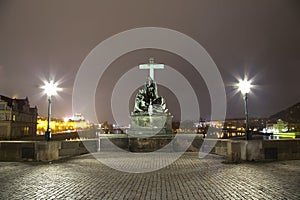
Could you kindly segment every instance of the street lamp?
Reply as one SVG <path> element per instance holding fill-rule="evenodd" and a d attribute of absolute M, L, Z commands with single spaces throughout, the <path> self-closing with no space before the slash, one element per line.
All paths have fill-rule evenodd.
<path fill-rule="evenodd" d="M 249 118 L 248 107 L 248 93 L 250 92 L 251 86 L 251 82 L 246 79 L 242 80 L 240 80 L 237 86 L 238 86 L 239 91 L 242 93 L 244 99 L 245 107 L 246 126 L 245 129 L 246 140 L 250 140 L 251 139 L 251 135 L 249 131 L 249 121 L 248 116 Z"/>
<path fill-rule="evenodd" d="M 45 83 L 45 84 L 42 88 L 44 89 L 44 93 L 47 95 L 48 99 L 48 108 L 47 129 L 45 133 L 45 139 L 46 141 L 50 141 L 51 139 L 51 130 L 50 126 L 51 116 L 51 110 L 52 96 L 56 95 L 58 90 L 57 83 L 53 83 L 55 82 L 52 80 L 50 81 Z"/>

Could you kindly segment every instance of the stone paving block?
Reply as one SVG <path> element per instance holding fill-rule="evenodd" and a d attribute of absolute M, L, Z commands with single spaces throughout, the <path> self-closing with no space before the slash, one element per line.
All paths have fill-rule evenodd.
<path fill-rule="evenodd" d="M 237 164 L 224 164 L 222 157 L 210 154 L 201 160 L 196 152 L 183 154 L 177 161 L 164 168 L 153 172 L 143 173 L 128 173 L 122 172 L 112 169 L 101 163 L 90 154 L 48 163 L 32 162 L 17 163 L 13 162 L 0 162 L 0 199 L 96 199 L 189 199 L 300 199 L 300 192 L 298 187 L 300 180 L 300 160 L 283 161 L 273 162 L 249 162 Z M 115 162 L 119 163 L 121 159 L 127 159 L 131 161 L 130 158 L 119 157 L 115 154 L 110 154 L 103 159 L 108 159 L 113 162 L 109 156 L 115 156 Z M 144 166 L 142 160 L 136 160 L 136 166 Z"/>

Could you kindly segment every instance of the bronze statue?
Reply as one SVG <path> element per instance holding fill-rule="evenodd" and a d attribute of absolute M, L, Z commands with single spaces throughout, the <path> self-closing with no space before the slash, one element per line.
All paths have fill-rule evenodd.
<path fill-rule="evenodd" d="M 151 77 L 148 77 L 146 83 L 144 87 L 144 89 L 140 89 L 136 96 L 134 110 L 133 112 L 136 114 L 142 114 L 151 115 L 157 113 L 165 113 L 169 110 L 166 109 L 166 104 L 164 98 L 159 96 L 157 90 L 157 86 L 155 82 L 153 81 Z M 149 109 L 150 107 L 150 111 L 149 113 Z"/>

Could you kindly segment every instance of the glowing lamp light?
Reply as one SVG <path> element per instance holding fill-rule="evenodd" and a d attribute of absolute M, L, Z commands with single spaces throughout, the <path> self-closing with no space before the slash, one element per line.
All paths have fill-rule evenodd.
<path fill-rule="evenodd" d="M 57 85 L 59 84 L 55 83 L 53 82 L 55 81 L 51 81 L 46 83 L 45 84 L 42 88 L 44 89 L 44 93 L 48 95 L 46 96 L 52 96 L 57 94 L 58 89 Z"/>
<path fill-rule="evenodd" d="M 252 86 L 251 87 L 251 82 L 247 80 L 240 80 L 240 82 L 238 84 L 238 89 L 242 92 L 240 93 L 245 94 L 249 93 Z"/>

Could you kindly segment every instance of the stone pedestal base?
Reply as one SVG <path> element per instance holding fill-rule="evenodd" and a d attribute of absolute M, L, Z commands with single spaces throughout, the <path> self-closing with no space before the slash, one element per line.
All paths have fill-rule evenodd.
<path fill-rule="evenodd" d="M 169 114 L 156 114 L 151 116 L 147 115 L 132 115 L 130 116 L 131 122 L 131 127 L 128 132 L 129 134 L 139 136 L 149 136 L 159 134 L 167 134 L 172 133 L 172 120 L 173 116 Z"/>

